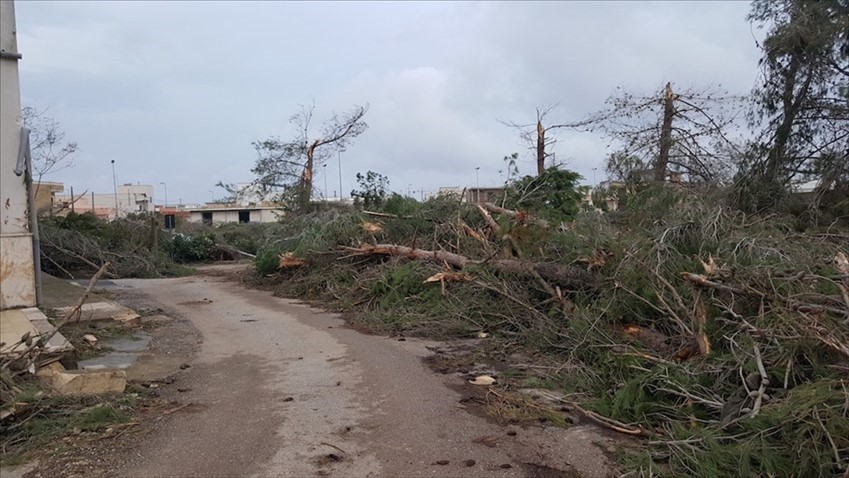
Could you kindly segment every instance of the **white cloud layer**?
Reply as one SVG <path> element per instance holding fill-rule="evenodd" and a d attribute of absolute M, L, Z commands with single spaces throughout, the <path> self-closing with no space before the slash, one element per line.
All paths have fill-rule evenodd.
<path fill-rule="evenodd" d="M 208 200 L 217 181 L 248 181 L 254 157 L 251 141 L 291 133 L 288 118 L 301 103 L 316 102 L 318 120 L 357 104 L 371 103 L 366 119 L 371 128 L 341 157 L 345 194 L 353 188 L 355 173 L 372 169 L 388 176 L 394 190 L 434 190 L 438 187 L 475 184 L 475 166 L 480 166 L 481 185 L 499 184 L 503 156 L 518 151 L 523 156 L 522 172 L 533 172 L 533 164 L 515 132 L 499 123 L 498 118 L 531 121 L 536 107 L 559 103 L 551 118 L 568 122 L 598 109 L 617 85 L 650 92 L 669 80 L 683 87 L 720 83 L 734 93 L 747 93 L 755 81 L 758 55 L 746 18 L 747 2 L 491 2 L 481 3 L 147 2 L 17 2 L 23 103 L 42 108 L 46 106 L 80 148 L 77 166 L 52 177 L 80 190 L 111 191 L 110 160 L 115 159 L 120 182 L 168 183 L 169 197 L 191 202 Z M 592 182 L 594 166 L 600 181 L 605 144 L 601 138 L 571 133 L 560 135 L 556 155 Z M 329 190 L 338 189 L 338 170 L 330 166 Z"/>

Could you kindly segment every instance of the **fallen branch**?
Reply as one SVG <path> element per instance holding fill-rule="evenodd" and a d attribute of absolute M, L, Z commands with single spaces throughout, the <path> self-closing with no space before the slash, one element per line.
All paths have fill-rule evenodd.
<path fill-rule="evenodd" d="M 728 292 L 735 294 L 743 295 L 773 302 L 782 302 L 789 306 L 793 309 L 805 313 L 828 312 L 840 316 L 849 316 L 849 308 L 845 309 L 818 304 L 812 304 L 804 303 L 791 299 L 750 289 L 746 289 L 713 281 L 702 275 L 686 272 L 681 273 L 683 279 L 697 286 L 707 287 Z"/>
<path fill-rule="evenodd" d="M 654 432 L 638 427 L 628 425 L 618 421 L 598 414 L 592 411 L 584 409 L 576 402 L 566 400 L 548 393 L 542 392 L 543 395 L 549 398 L 568 405 L 572 407 L 585 416 L 596 423 L 618 432 L 634 436 L 655 436 Z"/>
<path fill-rule="evenodd" d="M 488 211 L 494 213 L 506 215 L 517 220 L 522 223 L 531 223 L 545 228 L 549 227 L 549 223 L 545 220 L 529 216 L 528 214 L 524 212 L 507 209 L 488 202 L 486 202 L 481 205 Z"/>
<path fill-rule="evenodd" d="M 486 210 L 479 204 L 476 206 L 482 217 L 485 222 L 492 232 L 494 237 L 500 237 L 502 233 L 501 227 L 498 224 Z"/>
<path fill-rule="evenodd" d="M 365 245 L 358 248 L 346 247 L 342 249 L 365 255 L 383 255 L 405 257 L 411 260 L 420 260 L 432 262 L 441 265 L 447 264 L 460 269 L 473 265 L 479 265 L 503 273 L 509 273 L 536 278 L 537 275 L 566 289 L 575 290 L 593 289 L 596 285 L 595 277 L 583 269 L 568 265 L 550 262 L 537 263 L 513 259 L 495 259 L 479 261 L 457 254 L 445 251 L 431 251 L 390 244 L 379 244 L 375 245 Z"/>

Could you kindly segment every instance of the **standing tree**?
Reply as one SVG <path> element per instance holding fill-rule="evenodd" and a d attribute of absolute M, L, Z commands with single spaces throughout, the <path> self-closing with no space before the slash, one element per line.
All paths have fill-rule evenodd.
<path fill-rule="evenodd" d="M 536 108 L 536 122 L 529 124 L 520 124 L 512 121 L 502 120 L 498 120 L 503 124 L 519 131 L 520 137 L 528 143 L 528 148 L 534 153 L 537 169 L 537 175 L 540 176 L 544 174 L 546 170 L 546 162 L 549 158 L 553 158 L 554 154 L 551 150 L 556 142 L 555 130 L 575 126 L 564 124 L 546 125 L 548 122 L 546 118 L 556 107 L 556 105 L 544 109 Z"/>
<path fill-rule="evenodd" d="M 670 82 L 659 91 L 646 97 L 620 89 L 606 100 L 608 107 L 583 121 L 568 126 L 581 130 L 602 132 L 617 145 L 616 151 L 608 156 L 606 169 L 613 176 L 625 180 L 642 180 L 665 181 L 670 173 L 687 177 L 690 181 L 716 183 L 730 179 L 742 154 L 738 146 L 742 141 L 731 136 L 731 132 L 737 125 L 737 117 L 743 103 L 741 98 L 731 96 L 715 87 L 675 93 Z"/>
<path fill-rule="evenodd" d="M 755 0 L 748 19 L 757 27 L 767 29 L 766 38 L 760 46 L 762 50 L 761 67 L 763 80 L 754 90 L 754 107 L 750 115 L 751 127 L 761 129 L 760 137 L 752 146 L 750 163 L 737 182 L 738 198 L 741 206 L 748 209 L 760 209 L 774 205 L 793 181 L 820 178 L 820 187 L 830 188 L 835 180 L 846 177 L 849 160 L 849 0 Z"/>
<path fill-rule="evenodd" d="M 66 142 L 64 132 L 59 129 L 59 123 L 53 118 L 46 115 L 46 110 L 41 111 L 29 106 L 24 106 L 21 111 L 21 120 L 24 127 L 30 130 L 30 147 L 34 180 L 36 187 L 36 193 L 42 181 L 43 177 L 51 173 L 73 166 L 73 156 L 78 147 L 76 142 Z"/>
<path fill-rule="evenodd" d="M 288 196 L 293 197 L 298 209 L 303 212 L 308 209 L 313 189 L 313 175 L 315 168 L 320 166 L 335 153 L 344 150 L 353 140 L 367 129 L 368 125 L 363 119 L 369 106 L 357 106 L 340 116 L 335 114 L 323 124 L 320 133 L 314 134 L 311 129 L 315 106 L 301 106 L 300 112 L 290 117 L 290 122 L 298 129 L 295 138 L 290 141 L 282 141 L 278 136 L 252 143 L 258 154 L 257 159 L 252 171 L 257 177 L 251 184 L 264 193 L 281 190 Z"/>
<path fill-rule="evenodd" d="M 361 202 L 364 209 L 370 209 L 381 206 L 386 198 L 388 193 L 389 179 L 383 175 L 370 170 L 364 175 L 361 173 L 357 173 L 356 178 L 361 190 L 353 190 L 350 194 L 355 198 L 357 202 Z"/>

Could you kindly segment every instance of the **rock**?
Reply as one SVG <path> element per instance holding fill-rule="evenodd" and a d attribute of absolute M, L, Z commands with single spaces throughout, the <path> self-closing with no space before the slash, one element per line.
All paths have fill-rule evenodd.
<path fill-rule="evenodd" d="M 497 381 L 492 376 L 486 375 L 482 375 L 477 377 L 473 380 L 471 380 L 468 382 L 477 385 L 488 386 L 493 384 Z"/>
<path fill-rule="evenodd" d="M 448 460 L 439 460 L 435 462 L 436 465 L 440 465 L 442 466 L 447 465 L 451 462 Z"/>
<path fill-rule="evenodd" d="M 504 469 L 508 469 L 512 468 L 512 465 L 508 463 L 503 463 L 505 464 L 500 465 L 500 468 Z"/>
<path fill-rule="evenodd" d="M 48 380 L 52 388 L 62 395 L 81 396 L 96 395 L 110 393 L 122 393 L 126 387 L 126 372 L 122 370 L 116 371 L 93 372 L 89 371 L 67 371 L 57 362 L 48 367 L 44 367 L 42 377 Z"/>
<path fill-rule="evenodd" d="M 97 337 L 91 334 L 85 334 L 83 337 L 84 340 L 91 345 L 93 345 L 97 343 L 98 339 Z"/>
<path fill-rule="evenodd" d="M 464 462 L 467 467 L 475 466 L 476 462 L 474 459 L 469 459 Z"/>

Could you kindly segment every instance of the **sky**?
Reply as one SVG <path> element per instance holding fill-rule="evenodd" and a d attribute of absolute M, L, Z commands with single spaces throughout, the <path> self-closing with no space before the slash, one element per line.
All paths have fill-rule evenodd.
<path fill-rule="evenodd" d="M 166 185 L 169 203 L 201 203 L 226 194 L 215 183 L 249 182 L 256 155 L 251 142 L 277 136 L 284 140 L 295 137 L 288 118 L 304 104 L 314 103 L 317 123 L 355 105 L 369 104 L 368 129 L 341 156 L 342 191 L 346 195 L 356 188 L 355 173 L 372 170 L 389 177 L 391 190 L 418 197 L 446 186 L 495 186 L 503 184 L 504 157 L 518 151 L 522 175 L 536 172 L 532 154 L 516 132 L 498 121 L 533 122 L 536 108 L 557 105 L 549 117 L 556 123 L 574 121 L 603 108 L 605 99 L 618 87 L 649 94 L 670 80 L 677 89 L 719 84 L 733 94 L 747 94 L 756 83 L 758 54 L 754 33 L 746 21 L 748 2 L 420 2 L 121 2 L 17 1 L 16 6 L 22 104 L 46 110 L 79 147 L 74 166 L 45 177 L 80 191 L 112 192 L 112 159 L 118 182 L 155 185 L 155 203 L 163 203 Z M 558 161 L 583 175 L 587 184 L 604 180 L 603 160 L 610 151 L 604 138 L 588 133 L 562 132 L 554 149 Z M 339 161 L 338 157 L 316 171 L 315 188 L 332 196 L 339 193 Z"/>

